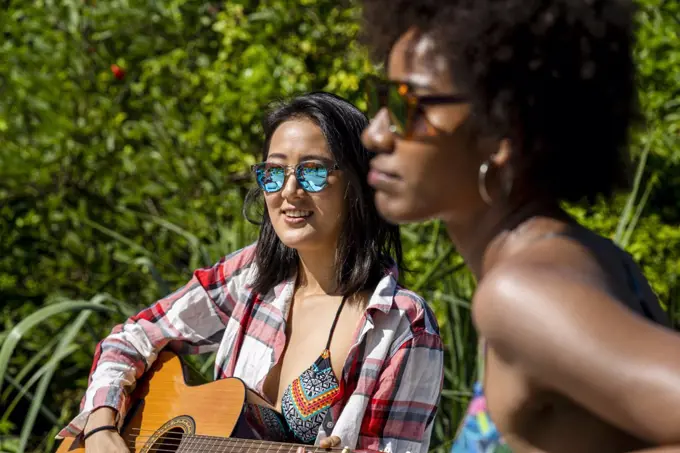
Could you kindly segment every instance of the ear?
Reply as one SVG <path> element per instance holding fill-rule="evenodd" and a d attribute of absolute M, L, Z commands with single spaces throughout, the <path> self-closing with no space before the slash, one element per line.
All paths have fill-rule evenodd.
<path fill-rule="evenodd" d="M 513 152 L 510 140 L 511 139 L 505 138 L 498 143 L 497 151 L 489 159 L 491 164 L 500 170 L 500 180 L 505 196 L 508 197 L 511 193 L 514 181 L 514 172 L 511 164 L 512 158 L 512 152 Z"/>
<path fill-rule="evenodd" d="M 498 168 L 504 168 L 508 166 L 512 156 L 512 149 L 510 141 L 507 137 L 498 142 L 498 147 L 496 151 L 490 156 L 490 161 L 492 165 Z"/>

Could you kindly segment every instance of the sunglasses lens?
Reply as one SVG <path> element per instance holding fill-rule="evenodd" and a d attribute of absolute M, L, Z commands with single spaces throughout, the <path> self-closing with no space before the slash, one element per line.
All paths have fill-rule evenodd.
<path fill-rule="evenodd" d="M 308 192 L 318 192 L 327 186 L 329 169 L 322 164 L 316 163 L 303 163 L 297 166 L 296 175 L 298 181 L 303 189 Z"/>
<path fill-rule="evenodd" d="M 409 104 L 406 95 L 408 91 L 406 85 L 396 84 L 390 84 L 387 95 L 387 106 L 392 124 L 396 130 L 394 131 L 399 134 L 403 134 L 409 117 Z"/>
<path fill-rule="evenodd" d="M 270 193 L 279 191 L 283 186 L 285 178 L 285 167 L 269 164 L 261 164 L 255 168 L 256 179 L 259 186 L 263 191 Z"/>
<path fill-rule="evenodd" d="M 384 106 L 386 107 L 390 116 L 390 120 L 397 134 L 404 134 L 408 120 L 410 107 L 406 96 L 408 93 L 408 86 L 403 84 L 392 83 L 374 79 L 369 79 L 366 83 L 367 105 L 368 106 L 367 113 L 370 118 L 374 118 Z"/>
<path fill-rule="evenodd" d="M 379 82 L 375 80 L 369 79 L 366 83 L 367 105 L 367 113 L 369 118 L 375 117 L 383 106 L 384 102 L 383 101 L 385 96 L 380 93 L 384 93 L 384 89 Z"/>

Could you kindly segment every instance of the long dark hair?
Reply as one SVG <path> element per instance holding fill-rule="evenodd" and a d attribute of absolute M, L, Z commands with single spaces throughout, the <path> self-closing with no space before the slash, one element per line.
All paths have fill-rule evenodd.
<path fill-rule="evenodd" d="M 361 133 L 369 123 L 364 114 L 353 105 L 339 96 L 324 92 L 313 92 L 274 105 L 266 114 L 263 121 L 265 139 L 263 149 L 263 161 L 267 158 L 271 139 L 276 129 L 286 121 L 303 118 L 311 120 L 320 128 L 326 139 L 331 153 L 348 180 L 348 189 L 345 198 L 348 210 L 338 243 L 338 258 L 337 292 L 346 295 L 373 288 L 392 265 L 402 266 L 402 249 L 398 226 L 390 224 L 378 215 L 374 202 L 374 192 L 367 183 L 370 156 L 360 140 Z M 296 274 L 298 269 L 299 259 L 297 251 L 284 245 L 276 234 L 266 209 L 262 209 L 262 222 L 257 222 L 261 227 L 256 249 L 257 276 L 252 289 L 261 294 L 266 294 L 278 284 Z M 246 198 L 244 213 L 248 212 L 250 206 L 261 193 L 260 189 L 253 189 Z M 247 214 L 248 220 L 253 221 Z"/>

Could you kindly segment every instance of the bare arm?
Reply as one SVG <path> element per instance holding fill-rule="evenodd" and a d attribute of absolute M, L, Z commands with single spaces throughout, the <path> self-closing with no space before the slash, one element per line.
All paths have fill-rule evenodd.
<path fill-rule="evenodd" d="M 523 264 L 499 267 L 487 276 L 480 286 L 476 296 L 474 317 L 480 332 L 499 356 L 517 366 L 527 377 L 545 388 L 563 394 L 598 416 L 625 431 L 654 444 L 677 445 L 680 441 L 680 335 L 668 329 L 655 325 L 634 313 L 602 289 L 588 281 L 554 266 Z"/>
<path fill-rule="evenodd" d="M 244 269 L 251 264 L 254 248 L 250 247 L 230 255 L 212 267 L 195 271 L 194 276 L 185 286 L 157 302 L 114 328 L 111 334 L 98 345 L 87 390 L 81 405 L 81 412 L 59 433 L 59 437 L 74 437 L 81 434 L 87 422 L 89 428 L 108 424 L 112 413 L 117 424 L 123 424 L 130 400 L 129 396 L 137 381 L 153 363 L 161 350 L 168 345 L 179 353 L 202 353 L 216 350 L 222 338 L 224 329 L 230 317 L 246 274 Z M 98 414 L 90 423 L 90 413 Z"/>

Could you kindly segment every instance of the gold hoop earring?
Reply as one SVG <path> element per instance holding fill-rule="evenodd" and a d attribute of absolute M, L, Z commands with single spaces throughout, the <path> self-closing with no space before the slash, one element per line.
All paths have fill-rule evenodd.
<path fill-rule="evenodd" d="M 486 180 L 488 171 L 490 166 L 488 162 L 485 162 L 480 165 L 478 176 L 478 189 L 480 196 L 485 203 L 490 206 L 494 203 L 488 192 L 487 187 L 487 182 Z"/>

